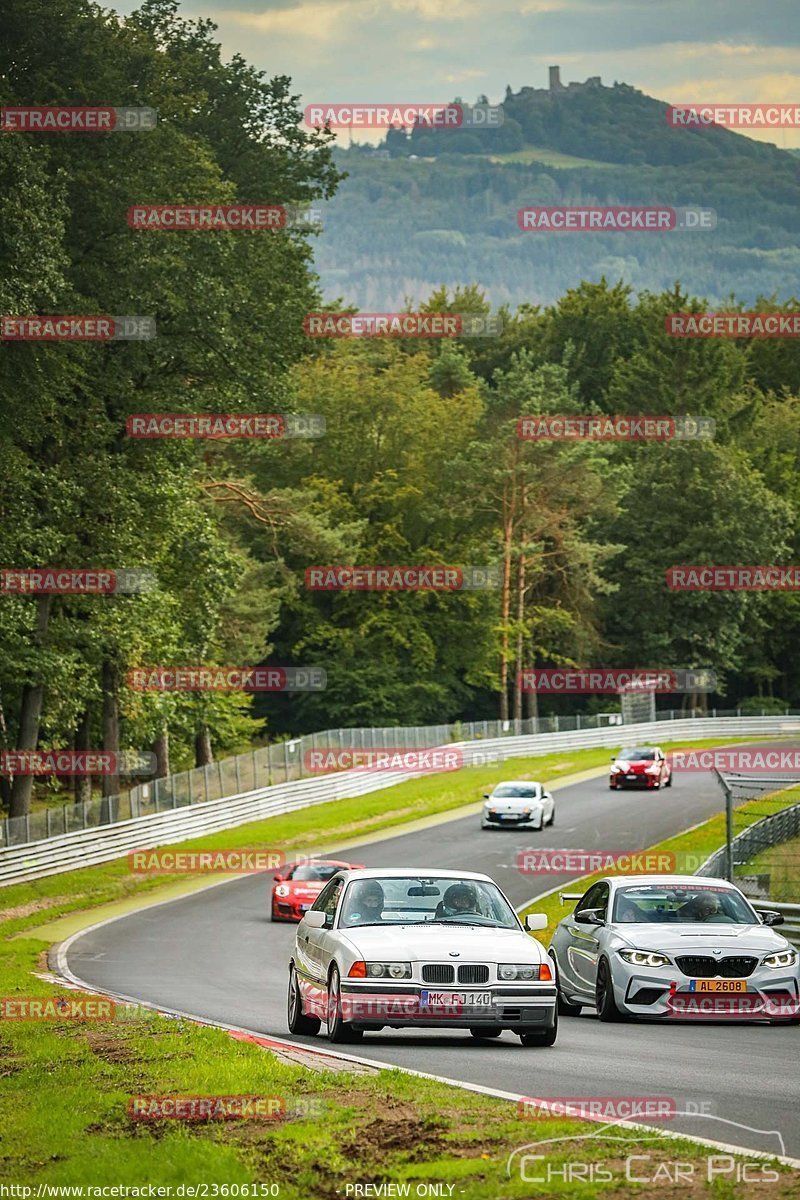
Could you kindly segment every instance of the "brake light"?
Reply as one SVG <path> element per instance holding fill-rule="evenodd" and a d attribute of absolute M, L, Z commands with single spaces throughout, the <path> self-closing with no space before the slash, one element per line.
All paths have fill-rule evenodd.
<path fill-rule="evenodd" d="M 540 967 L 539 978 L 540 981 L 552 981 L 553 977 L 550 966 L 546 963 L 542 963 Z"/>
<path fill-rule="evenodd" d="M 348 977 L 359 978 L 366 978 L 366 963 L 363 961 L 355 961 L 352 965 L 348 973 Z"/>

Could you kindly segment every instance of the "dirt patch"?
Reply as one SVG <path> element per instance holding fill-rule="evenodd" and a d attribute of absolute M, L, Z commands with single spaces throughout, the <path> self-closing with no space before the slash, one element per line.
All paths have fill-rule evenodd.
<path fill-rule="evenodd" d="M 0 922 L 10 920 L 27 917 L 34 914 L 57 906 L 66 903 L 72 903 L 83 898 L 83 894 L 75 895 L 59 896 L 34 900 L 11 908 L 0 910 Z"/>
<path fill-rule="evenodd" d="M 342 1154 L 353 1161 L 366 1160 L 373 1162 L 382 1161 L 389 1153 L 406 1152 L 411 1160 L 424 1160 L 430 1157 L 431 1151 L 442 1151 L 446 1145 L 444 1137 L 446 1124 L 438 1117 L 421 1117 L 413 1104 L 397 1100 L 388 1095 L 380 1102 L 381 1114 L 359 1128 L 357 1141 L 342 1146 Z"/>
<path fill-rule="evenodd" d="M 126 1064 L 139 1061 L 138 1056 L 131 1052 L 127 1045 L 116 1036 L 106 1031 L 96 1030 L 88 1030 L 85 1035 L 86 1041 L 92 1051 L 105 1061 L 114 1064 Z"/>

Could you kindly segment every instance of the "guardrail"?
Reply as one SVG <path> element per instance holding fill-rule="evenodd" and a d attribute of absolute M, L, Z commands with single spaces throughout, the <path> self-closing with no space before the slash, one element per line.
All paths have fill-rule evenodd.
<path fill-rule="evenodd" d="M 117 822 L 0 850 L 0 887 L 113 860 L 135 850 L 177 843 L 279 814 L 338 799 L 366 794 L 428 772 L 383 772 L 352 770 L 319 777 L 269 786 Z M 544 733 L 451 743 L 447 748 L 462 751 L 464 765 L 483 765 L 515 757 L 543 755 L 554 751 L 598 747 L 615 748 L 658 739 L 665 731 L 663 722 L 554 733 Z M 759 735 L 770 736 L 800 732 L 800 721 L 789 718 L 774 717 L 690 718 L 669 723 L 670 739 L 696 739 Z"/>

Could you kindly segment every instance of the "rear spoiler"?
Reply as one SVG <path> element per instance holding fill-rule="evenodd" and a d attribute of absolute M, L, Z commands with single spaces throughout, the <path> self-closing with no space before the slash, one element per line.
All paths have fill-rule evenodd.
<path fill-rule="evenodd" d="M 577 893 L 560 892 L 559 895 L 562 907 L 567 902 L 574 902 L 582 898 L 585 892 Z"/>

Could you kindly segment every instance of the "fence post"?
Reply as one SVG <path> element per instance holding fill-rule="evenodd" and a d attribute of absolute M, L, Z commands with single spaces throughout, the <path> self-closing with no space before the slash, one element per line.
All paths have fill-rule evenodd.
<path fill-rule="evenodd" d="M 46 835 L 48 839 L 52 836 L 51 827 L 52 810 L 49 806 L 46 811 Z"/>
<path fill-rule="evenodd" d="M 580 714 L 576 714 L 576 720 L 577 722 L 576 727 L 576 731 L 580 731 L 581 727 L 580 718 Z"/>
<path fill-rule="evenodd" d="M 224 787 L 222 767 L 222 760 L 218 759 L 217 762 L 217 770 L 219 790 L 219 794 L 217 798 L 223 798 Z"/>
<path fill-rule="evenodd" d="M 63 821 L 63 832 L 66 834 L 68 831 L 68 826 L 67 805 L 62 805 Z"/>
<path fill-rule="evenodd" d="M 241 783 L 240 770 L 239 755 L 236 755 L 234 759 L 235 767 L 235 773 L 237 794 L 240 794 L 242 790 Z"/>
<path fill-rule="evenodd" d="M 559 718 L 557 714 L 556 714 L 554 718 L 555 730 L 556 733 L 560 732 L 559 731 Z"/>

